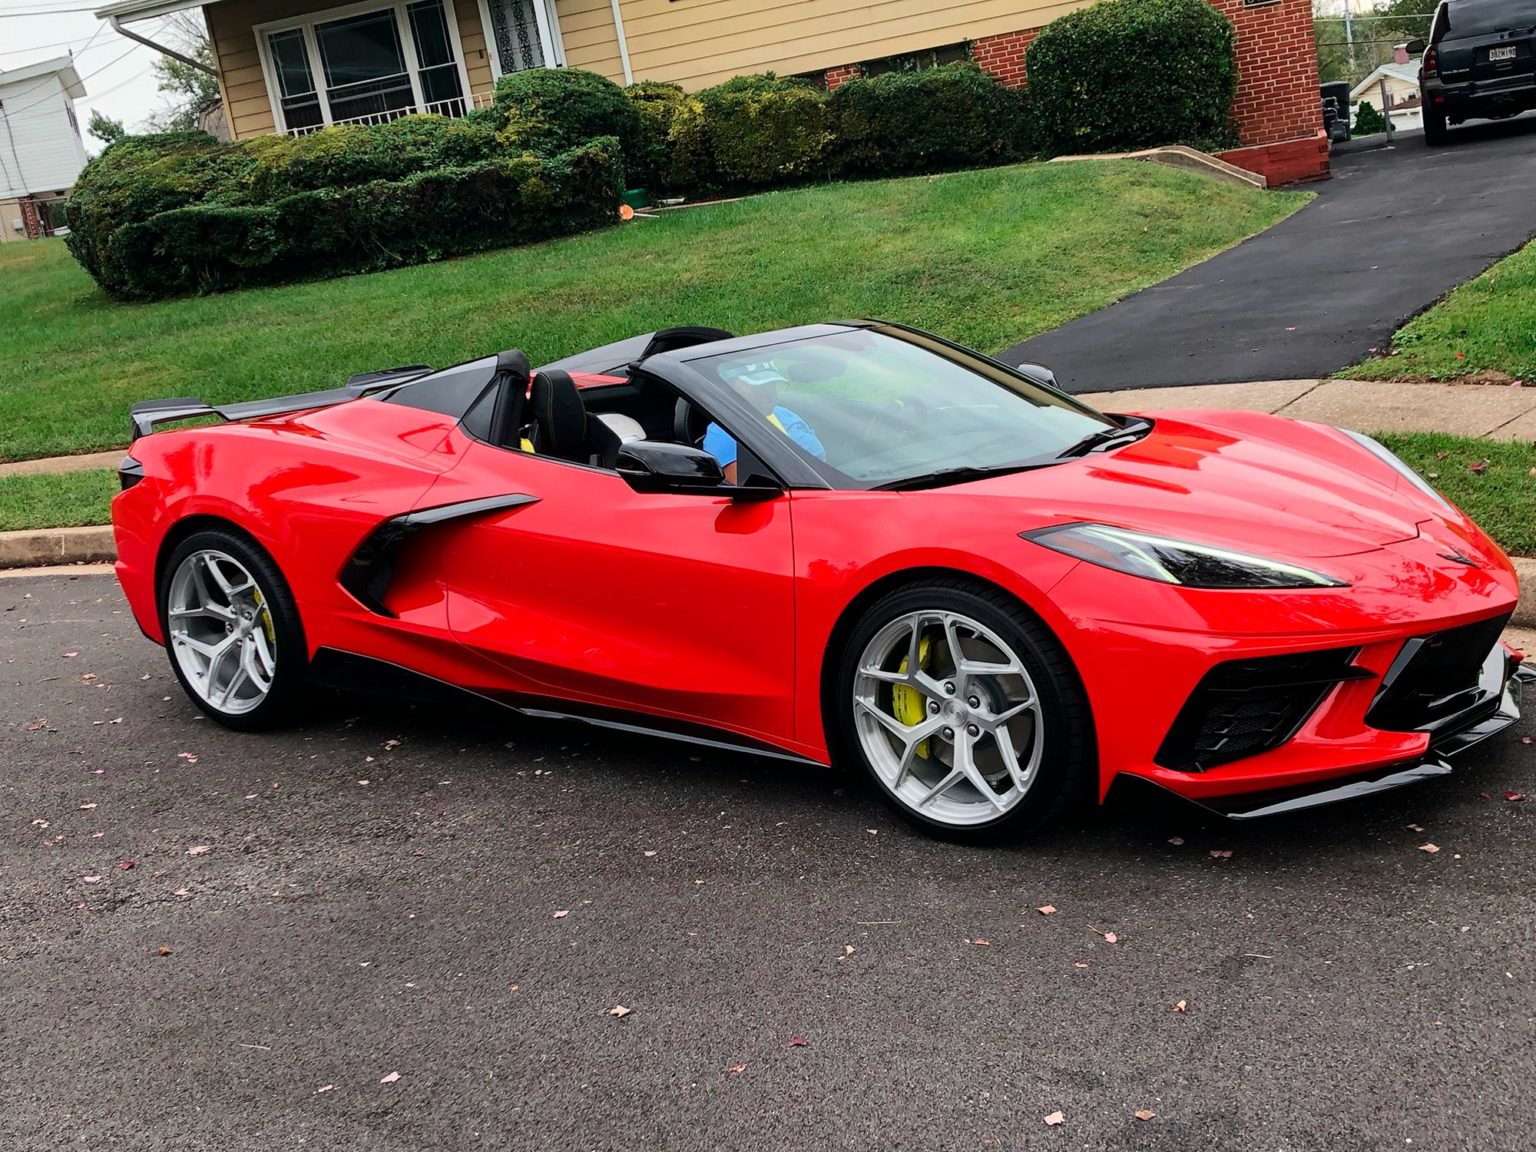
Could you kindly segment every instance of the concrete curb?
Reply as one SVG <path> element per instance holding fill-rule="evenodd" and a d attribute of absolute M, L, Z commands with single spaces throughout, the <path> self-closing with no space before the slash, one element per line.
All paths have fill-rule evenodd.
<path fill-rule="evenodd" d="M 1263 189 L 1269 187 L 1266 177 L 1232 164 L 1217 157 L 1183 145 L 1173 145 L 1120 153 L 1053 156 L 1049 163 L 1062 163 L 1086 160 L 1106 160 L 1123 159 L 1153 162 L 1213 177 L 1233 184 Z"/>
<path fill-rule="evenodd" d="M 0 568 L 26 568 L 55 565 L 108 562 L 116 559 L 112 528 L 105 526 L 80 527 L 0 532 Z"/>
<path fill-rule="evenodd" d="M 116 560 L 111 527 L 101 526 L 0 533 L 0 569 L 20 569 L 73 564 L 96 564 Z M 1512 626 L 1536 628 L 1536 559 L 1514 558 L 1513 562 L 1520 582 L 1520 599 L 1511 621 Z"/>

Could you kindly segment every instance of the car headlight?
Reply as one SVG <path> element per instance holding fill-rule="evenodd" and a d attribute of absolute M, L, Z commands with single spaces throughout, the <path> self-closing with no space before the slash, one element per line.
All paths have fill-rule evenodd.
<path fill-rule="evenodd" d="M 1389 449 L 1371 437 L 1349 429 L 1336 429 L 1357 443 L 1396 471 L 1412 485 L 1439 505 L 1453 514 L 1460 515 L 1459 511 L 1434 488 L 1414 470 Z"/>
<path fill-rule="evenodd" d="M 1077 523 L 1050 527 L 1021 533 L 1021 537 L 1075 558 L 1130 575 L 1181 586 L 1210 589 L 1234 589 L 1346 587 L 1347 583 L 1310 569 L 1217 546 L 1182 541 L 1097 523 Z"/>

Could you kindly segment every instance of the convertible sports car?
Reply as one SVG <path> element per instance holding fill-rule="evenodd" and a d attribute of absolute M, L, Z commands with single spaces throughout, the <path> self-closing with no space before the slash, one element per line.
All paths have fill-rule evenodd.
<path fill-rule="evenodd" d="M 1058 390 L 1045 369 L 1009 366 L 898 323 L 863 321 L 803 326 L 738 338 L 718 329 L 675 328 L 617 342 L 536 370 L 516 349 L 436 372 L 421 366 L 357 376 L 337 390 L 214 409 L 188 398 L 139 404 L 113 510 L 120 580 L 143 632 L 168 648 L 173 671 L 198 708 L 232 728 L 268 727 L 288 716 L 312 678 L 353 685 L 378 671 L 464 690 L 539 717 L 565 717 L 793 759 L 857 764 L 903 816 L 959 838 L 1019 831 L 1128 780 L 1153 784 L 1230 816 L 1252 816 L 1354 796 L 1449 772 L 1444 758 L 1515 722 L 1520 682 L 1536 675 L 1499 637 L 1518 597 L 1511 563 L 1477 526 L 1378 443 L 1357 433 L 1242 411 L 1107 415 Z M 229 422 L 154 432 L 155 425 L 217 415 Z"/>

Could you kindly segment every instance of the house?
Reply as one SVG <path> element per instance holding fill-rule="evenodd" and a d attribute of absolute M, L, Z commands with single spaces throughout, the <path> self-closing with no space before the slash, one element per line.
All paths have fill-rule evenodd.
<path fill-rule="evenodd" d="M 747 72 L 811 75 L 833 87 L 863 67 L 879 67 L 894 58 L 919 63 L 967 55 L 1011 85 L 1025 83 L 1027 46 L 1038 28 L 1087 0 L 662 0 L 354 0 L 123 0 L 97 12 L 121 33 L 148 43 L 158 17 L 201 6 L 208 26 L 228 123 L 236 140 L 271 132 L 303 133 L 343 122 L 377 122 L 416 111 L 456 115 L 487 104 L 498 77 L 523 68 L 569 66 L 597 71 L 624 85 L 637 80 L 673 81 L 692 91 Z M 1236 24 L 1241 82 L 1235 107 L 1243 148 L 1233 162 L 1294 180 L 1327 174 L 1327 155 L 1317 94 L 1318 74 L 1309 0 L 1209 0 Z"/>
<path fill-rule="evenodd" d="M 62 57 L 0 72 L 0 243 L 52 235 L 56 224 L 62 226 L 62 213 L 55 217 L 54 208 L 64 199 L 87 160 L 73 102 L 86 94 L 70 57 Z"/>
<path fill-rule="evenodd" d="M 1423 100 L 1419 93 L 1419 61 L 1406 59 L 1401 63 L 1384 64 L 1349 90 L 1350 105 L 1357 105 L 1363 100 L 1369 100 L 1376 110 L 1392 117 L 1392 127 L 1399 130 L 1424 127 L 1424 115 Z M 1382 107 L 1382 88 L 1386 89 L 1386 108 Z"/>

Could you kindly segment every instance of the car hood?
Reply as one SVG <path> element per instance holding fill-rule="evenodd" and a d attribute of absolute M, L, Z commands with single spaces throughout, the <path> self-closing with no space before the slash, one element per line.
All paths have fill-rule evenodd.
<path fill-rule="evenodd" d="M 1121 449 L 964 486 L 974 493 L 1026 499 L 1033 527 L 1062 522 L 1101 522 L 1195 541 L 1225 545 L 1275 557 L 1312 558 L 1352 555 L 1416 537 L 1421 523 L 1444 515 L 1442 510 L 1380 460 L 1334 429 L 1253 413 L 1144 413 L 1156 421 L 1148 436 Z"/>

